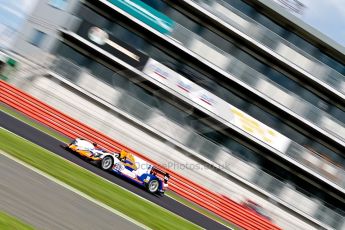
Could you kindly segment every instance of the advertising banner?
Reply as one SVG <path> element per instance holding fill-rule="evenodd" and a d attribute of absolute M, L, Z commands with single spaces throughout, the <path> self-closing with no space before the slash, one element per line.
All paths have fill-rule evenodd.
<path fill-rule="evenodd" d="M 236 126 L 260 140 L 264 142 L 274 148 L 280 151 L 285 153 L 291 141 L 290 139 L 284 136 L 278 132 L 264 124 L 260 122 L 254 118 L 240 110 L 230 105 L 230 112 L 232 116 L 231 123 Z"/>
<path fill-rule="evenodd" d="M 153 81 L 157 81 L 167 86 L 190 100 L 221 118 L 225 121 L 237 127 L 259 140 L 267 144 L 278 151 L 285 153 L 291 141 L 291 140 L 283 135 L 235 107 L 215 95 L 179 74 L 160 63 L 150 58 L 142 71 L 147 75 L 152 78 Z"/>
<path fill-rule="evenodd" d="M 139 51 L 128 44 L 122 41 L 117 39 L 113 36 L 102 29 L 86 21 L 83 21 L 80 26 L 76 33 L 82 37 L 88 40 L 98 46 L 102 49 L 119 58 L 129 64 L 140 69 L 146 62 L 148 60 L 148 56 Z"/>
<path fill-rule="evenodd" d="M 158 81 L 186 97 L 195 103 L 201 105 L 208 110 L 214 112 L 212 113 L 217 113 L 218 110 L 217 107 L 221 107 L 225 105 L 216 100 L 216 96 L 212 94 L 196 84 L 177 73 L 160 63 L 150 58 L 147 63 L 143 68 L 143 72 L 154 79 L 152 80 Z"/>
<path fill-rule="evenodd" d="M 163 34 L 169 35 L 171 31 L 172 31 L 174 23 L 174 21 L 162 13 L 156 10 L 139 0 L 109 0 L 109 2 L 125 11 L 131 15 L 136 18 Z"/>

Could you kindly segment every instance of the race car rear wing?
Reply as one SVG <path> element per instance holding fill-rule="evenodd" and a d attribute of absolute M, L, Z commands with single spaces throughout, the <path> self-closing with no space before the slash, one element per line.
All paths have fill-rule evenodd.
<path fill-rule="evenodd" d="M 170 177 L 169 173 L 166 172 L 156 167 L 153 167 L 152 170 L 153 171 L 163 176 L 164 178 L 164 183 L 167 183 L 170 178 Z"/>

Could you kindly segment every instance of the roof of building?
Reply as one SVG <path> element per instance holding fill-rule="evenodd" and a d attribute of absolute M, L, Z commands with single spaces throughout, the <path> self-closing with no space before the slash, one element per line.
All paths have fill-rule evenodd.
<path fill-rule="evenodd" d="M 263 12 L 272 18 L 273 18 L 281 24 L 287 26 L 295 32 L 305 38 L 310 42 L 314 43 L 318 47 L 325 47 L 324 51 L 338 59 L 345 65 L 345 47 L 341 45 L 332 39 L 313 27 L 307 24 L 297 17 L 291 13 L 286 10 L 281 6 L 277 3 L 271 0 L 262 0 L 252 1 L 246 0 L 249 4 L 258 7 Z"/>

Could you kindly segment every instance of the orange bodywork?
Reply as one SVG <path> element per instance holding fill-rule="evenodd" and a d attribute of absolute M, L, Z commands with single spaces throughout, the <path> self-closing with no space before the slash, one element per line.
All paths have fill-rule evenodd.
<path fill-rule="evenodd" d="M 69 144 L 69 149 L 70 149 L 75 152 L 82 156 L 92 160 L 102 160 L 98 157 L 93 157 L 93 154 L 89 152 L 91 151 L 85 150 L 78 150 L 76 145 L 71 144 L 70 146 Z"/>
<path fill-rule="evenodd" d="M 130 153 L 124 150 L 121 150 L 120 155 L 120 159 L 124 159 L 123 162 L 124 166 L 132 169 L 133 170 L 137 170 L 137 165 L 135 163 L 135 159 L 133 155 L 133 154 Z"/>

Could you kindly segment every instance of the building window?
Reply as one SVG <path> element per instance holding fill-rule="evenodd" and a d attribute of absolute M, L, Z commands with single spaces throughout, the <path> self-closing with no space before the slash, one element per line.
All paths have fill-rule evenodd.
<path fill-rule="evenodd" d="M 35 30 L 33 36 L 31 40 L 31 44 L 35 45 L 33 46 L 41 47 L 41 45 L 43 41 L 46 34 L 44 32 L 37 30 Z"/>
<path fill-rule="evenodd" d="M 51 0 L 49 1 L 49 5 L 50 5 L 55 8 L 62 10 L 64 10 L 67 5 L 67 0 Z"/>

